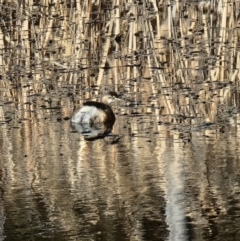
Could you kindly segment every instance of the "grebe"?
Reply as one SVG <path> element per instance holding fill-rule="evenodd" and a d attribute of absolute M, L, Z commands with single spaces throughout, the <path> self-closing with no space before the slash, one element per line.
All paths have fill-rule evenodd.
<path fill-rule="evenodd" d="M 109 90 L 102 98 L 102 102 L 92 101 L 86 101 L 80 109 L 72 116 L 71 121 L 71 122 L 76 123 L 86 123 L 90 124 L 101 123 L 110 123 L 114 124 L 115 120 L 115 116 L 109 104 L 117 100 L 118 100 L 118 96 L 116 92 L 110 91 Z"/>

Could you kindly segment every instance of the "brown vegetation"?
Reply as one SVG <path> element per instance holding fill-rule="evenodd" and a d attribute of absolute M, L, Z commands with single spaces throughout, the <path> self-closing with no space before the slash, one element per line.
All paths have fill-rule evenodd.
<path fill-rule="evenodd" d="M 239 2 L 234 0 L 230 1 L 157 1 L 143 0 L 129 1 L 125 0 L 85 1 L 4 1 L 1 5 L 0 39 L 1 97 L 1 104 L 11 101 L 26 113 L 26 111 L 50 107 L 62 107 L 68 116 L 71 103 L 79 103 L 80 99 L 84 99 L 105 88 L 114 89 L 123 93 L 137 103 L 140 98 L 145 103 L 143 111 L 151 111 L 154 106 L 156 114 L 182 115 L 186 117 L 200 117 L 208 121 L 214 121 L 222 105 L 231 98 L 235 106 L 239 99 L 237 94 L 239 75 L 238 69 L 240 56 L 238 47 L 239 37 Z"/>

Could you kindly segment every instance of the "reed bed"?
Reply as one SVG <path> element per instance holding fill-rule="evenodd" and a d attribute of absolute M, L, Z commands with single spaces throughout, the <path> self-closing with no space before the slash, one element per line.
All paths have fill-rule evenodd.
<path fill-rule="evenodd" d="M 183 119 L 199 117 L 206 121 L 215 121 L 216 118 L 229 103 L 235 107 L 239 105 L 238 84 L 240 78 L 238 68 L 240 59 L 239 46 L 239 1 L 232 0 L 190 1 L 172 1 L 140 0 L 130 1 L 124 0 L 64 1 L 5 1 L 0 4 L 1 11 L 0 34 L 0 66 L 1 70 L 0 95 L 1 112 L 2 120 L 6 120 L 6 114 L 10 105 L 14 116 L 16 107 L 20 116 L 30 116 L 34 110 L 44 108 L 62 108 L 65 116 L 70 114 L 69 108 L 87 98 L 97 96 L 104 89 L 114 89 L 122 93 L 129 103 L 141 112 L 153 112 L 157 115 L 163 115 L 179 116 Z M 131 113 L 132 109 L 122 107 L 123 112 Z M 140 102 L 144 103 L 143 108 L 135 104 Z"/>

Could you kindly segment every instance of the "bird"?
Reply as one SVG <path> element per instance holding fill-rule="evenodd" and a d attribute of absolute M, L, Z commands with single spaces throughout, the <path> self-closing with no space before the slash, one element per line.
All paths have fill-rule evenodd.
<path fill-rule="evenodd" d="M 92 125 L 99 123 L 109 124 L 113 125 L 115 121 L 115 117 L 114 113 L 109 104 L 120 99 L 117 93 L 113 91 L 107 91 L 102 97 L 101 102 L 95 101 L 88 101 L 84 102 L 82 107 L 74 113 L 71 119 L 72 124 L 73 123 L 86 123 Z"/>

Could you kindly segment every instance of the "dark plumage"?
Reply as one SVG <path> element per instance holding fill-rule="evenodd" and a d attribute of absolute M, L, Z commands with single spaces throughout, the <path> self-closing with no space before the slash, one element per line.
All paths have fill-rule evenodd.
<path fill-rule="evenodd" d="M 110 106 L 101 102 L 93 101 L 88 101 L 84 103 L 83 102 L 83 106 L 90 106 L 95 107 L 100 110 L 104 111 L 104 112 L 106 115 L 106 120 L 103 122 L 113 122 L 114 124 L 115 120 L 115 116 Z"/>
<path fill-rule="evenodd" d="M 108 104 L 118 99 L 118 97 L 117 93 L 111 91 L 104 95 L 102 99 L 102 102 L 93 101 L 89 101 L 85 102 L 81 108 L 74 114 L 71 120 L 74 123 L 88 123 L 92 124 L 97 123 L 112 123 L 112 125 L 115 121 L 115 116 L 111 108 Z"/>

